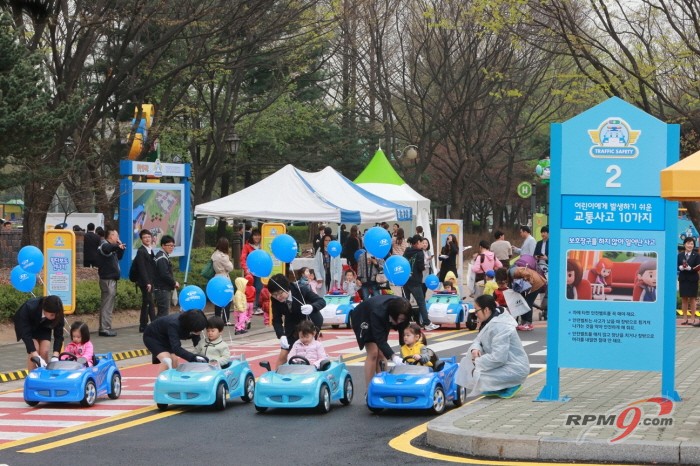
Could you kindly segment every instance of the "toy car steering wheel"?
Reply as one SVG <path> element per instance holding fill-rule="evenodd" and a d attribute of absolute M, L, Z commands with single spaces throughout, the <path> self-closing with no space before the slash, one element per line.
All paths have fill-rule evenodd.
<path fill-rule="evenodd" d="M 404 357 L 402 361 L 407 364 L 412 365 L 422 365 L 422 363 L 418 360 L 414 359 L 414 357 L 412 356 L 406 356 L 408 357 Z"/>
<path fill-rule="evenodd" d="M 297 355 L 293 356 L 289 359 L 288 364 L 301 365 L 310 365 L 310 363 L 307 358 L 306 358 L 302 356 Z"/>
<path fill-rule="evenodd" d="M 59 354 L 58 359 L 61 360 L 73 361 L 77 361 L 78 357 L 75 354 L 67 352 L 63 352 Z M 67 358 L 63 359 L 64 355 Z"/>

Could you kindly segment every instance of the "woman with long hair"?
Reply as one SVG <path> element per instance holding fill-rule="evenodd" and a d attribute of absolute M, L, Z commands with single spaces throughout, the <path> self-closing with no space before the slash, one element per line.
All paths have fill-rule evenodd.
<path fill-rule="evenodd" d="M 457 276 L 459 275 L 457 272 L 456 260 L 458 252 L 457 237 L 453 234 L 449 234 L 446 239 L 446 244 L 441 248 L 440 257 L 439 255 L 440 265 L 439 278 L 441 283 L 445 281 L 445 277 L 450 270 Z"/>

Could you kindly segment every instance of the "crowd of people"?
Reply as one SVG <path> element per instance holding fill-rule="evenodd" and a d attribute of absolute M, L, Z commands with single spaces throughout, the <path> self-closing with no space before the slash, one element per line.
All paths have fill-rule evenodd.
<path fill-rule="evenodd" d="M 346 293 L 358 303 L 350 320 L 359 347 L 366 350 L 365 375 L 367 383 L 389 360 L 399 365 L 407 357 L 418 363 L 431 365 L 425 333 L 440 327 L 430 321 L 426 305 L 426 277 L 433 273 L 433 256 L 439 261 L 440 292 L 459 293 L 457 259 L 460 252 L 457 236 L 449 234 L 435 255 L 430 250 L 430 241 L 422 236 L 422 227 L 410 236 L 398 225 L 381 224 L 391 234 L 391 248 L 387 257 L 376 257 L 365 250 L 358 226 L 340 226 L 338 237 L 342 250 L 340 254 L 330 254 L 329 243 L 335 239 L 329 227 L 322 226 L 314 239 L 314 269 L 303 267 L 293 273 L 272 275 L 265 287 L 260 278 L 251 274 L 246 262 L 248 255 L 261 247 L 261 231 L 254 228 L 246 229 L 240 260 L 243 276 L 234 279 L 234 299 L 224 307 L 215 306 L 214 315 L 208 318 L 201 309 L 170 315 L 172 296 L 180 286 L 174 276 L 170 256 L 175 245 L 172 236 L 162 236 L 157 254 L 150 230 L 139 231 L 140 245 L 128 276 L 139 289 L 142 295 L 139 328 L 145 344 L 162 370 L 176 367 L 179 360 L 208 362 L 226 368 L 231 356 L 221 334 L 226 326 L 234 326 L 236 335 L 247 333 L 254 314 L 264 314 L 264 324 L 272 326 L 280 344 L 279 365 L 296 356 L 301 356 L 317 367 L 327 355 L 318 339 L 323 321 L 321 311 L 326 305 L 323 296 L 327 293 Z M 484 284 L 484 294 L 476 299 L 476 317 L 484 331 L 475 342 L 470 353 L 481 375 L 473 386 L 485 392 L 507 390 L 505 398 L 517 391 L 522 374 L 522 348 L 508 331 L 531 330 L 532 314 L 522 316 L 520 325 L 508 314 L 503 293 L 515 279 L 530 282 L 529 292 L 523 293 L 529 305 L 546 286 L 546 280 L 528 267 L 509 266 L 514 253 L 533 253 L 542 264 L 546 264 L 548 251 L 546 228 L 542 230 L 543 240 L 536 243 L 528 227 L 522 226 L 522 248 L 512 247 L 501 231 L 494 232 L 495 242 L 481 241 L 472 265 L 475 281 Z M 17 338 L 25 343 L 30 369 L 37 356 L 42 364 L 57 357 L 63 345 L 63 307 L 57 296 L 28 300 L 15 315 Z M 116 230 L 96 228 L 90 223 L 84 238 L 84 266 L 98 268 L 101 297 L 98 336 L 117 336 L 111 322 L 115 304 L 117 282 L 121 276 L 119 263 L 126 249 Z M 410 274 L 406 283 L 391 292 L 384 270 L 385 261 L 392 255 L 401 255 L 410 263 Z M 229 277 L 234 268 L 228 239 L 220 237 L 211 256 L 214 276 Z M 92 355 L 93 350 L 87 325 L 77 321 L 71 328 L 70 350 L 84 356 Z M 390 332 L 397 329 L 401 348 L 400 353 L 394 353 L 388 342 Z M 495 341 L 501 341 L 506 333 L 509 348 L 494 349 Z M 191 352 L 182 347 L 182 340 L 191 340 L 194 348 Z M 513 357 L 495 357 L 494 352 L 502 349 Z M 499 371 L 510 374 L 508 380 L 499 379 Z M 415 315 L 411 304 L 412 298 L 417 308 Z M 53 354 L 49 351 L 53 334 Z M 514 364 L 509 370 L 499 366 Z"/>

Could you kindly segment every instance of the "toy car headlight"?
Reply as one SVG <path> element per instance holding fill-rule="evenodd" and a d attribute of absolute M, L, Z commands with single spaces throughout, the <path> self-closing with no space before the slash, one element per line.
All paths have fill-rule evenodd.
<path fill-rule="evenodd" d="M 372 383 L 379 384 L 383 384 L 384 382 L 385 381 L 381 378 L 379 377 L 375 377 L 372 379 Z"/>
<path fill-rule="evenodd" d="M 166 381 L 168 380 L 168 376 L 164 374 L 160 374 L 158 377 L 158 380 L 162 381 Z"/>
<path fill-rule="evenodd" d="M 421 385 L 427 384 L 430 383 L 431 379 L 430 377 L 423 377 L 416 381 L 416 384 Z"/>
<path fill-rule="evenodd" d="M 302 379 L 300 383 L 303 384 L 310 384 L 314 382 L 315 381 L 315 377 L 309 377 Z"/>
<path fill-rule="evenodd" d="M 80 372 L 76 372 L 74 373 L 70 373 L 72 374 L 68 375 L 67 379 L 75 379 L 79 378 L 82 374 Z"/>
<path fill-rule="evenodd" d="M 271 382 L 271 378 L 268 376 L 263 375 L 258 379 L 258 383 L 265 384 L 269 383 Z"/>
<path fill-rule="evenodd" d="M 204 376 L 199 379 L 201 383 L 202 382 L 206 382 L 212 380 L 214 377 L 214 375 L 207 375 L 205 376 Z"/>
<path fill-rule="evenodd" d="M 35 371 L 31 371 L 33 372 L 29 372 L 28 377 L 29 378 L 34 379 L 39 378 L 39 374 Z"/>

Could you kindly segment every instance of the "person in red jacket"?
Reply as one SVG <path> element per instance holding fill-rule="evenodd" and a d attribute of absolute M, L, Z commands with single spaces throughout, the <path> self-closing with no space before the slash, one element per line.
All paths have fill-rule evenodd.
<path fill-rule="evenodd" d="M 254 277 L 249 274 L 245 276 L 246 282 L 247 280 L 247 285 L 244 292 L 245 292 L 247 306 L 246 309 L 246 313 L 247 329 L 250 329 L 252 316 L 254 312 L 256 297 L 257 293 L 254 284 Z"/>
<path fill-rule="evenodd" d="M 263 313 L 264 325 L 269 327 L 271 316 L 271 297 L 270 293 L 265 286 L 260 293 L 260 303 Z"/>
<path fill-rule="evenodd" d="M 241 254 L 240 260 L 243 271 L 243 276 L 249 275 L 250 271 L 247 265 L 247 256 L 254 251 L 261 248 L 261 231 L 257 228 L 253 228 L 251 232 L 250 236 L 244 245 Z M 262 281 L 260 277 L 254 277 L 254 285 L 256 292 L 256 297 L 254 303 L 254 312 L 259 306 L 259 296 L 263 286 Z"/>

